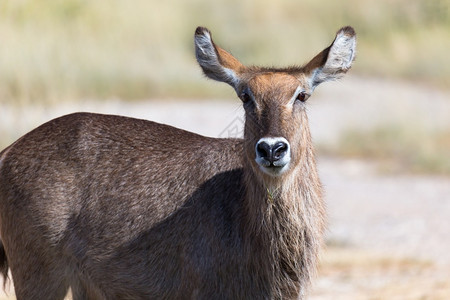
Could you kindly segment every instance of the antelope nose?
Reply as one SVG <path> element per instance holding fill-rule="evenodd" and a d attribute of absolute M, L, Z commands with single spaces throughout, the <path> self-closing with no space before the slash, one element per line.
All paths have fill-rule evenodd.
<path fill-rule="evenodd" d="M 288 147 L 286 143 L 282 142 L 278 142 L 273 146 L 272 151 L 272 156 L 274 161 L 283 158 L 283 157 L 286 153 L 288 149 Z"/>
<path fill-rule="evenodd" d="M 274 143 L 269 143 L 263 140 L 258 142 L 256 148 L 257 156 L 264 159 L 272 164 L 277 161 L 278 161 L 284 157 L 288 151 L 288 144 L 282 141 L 278 141 Z"/>

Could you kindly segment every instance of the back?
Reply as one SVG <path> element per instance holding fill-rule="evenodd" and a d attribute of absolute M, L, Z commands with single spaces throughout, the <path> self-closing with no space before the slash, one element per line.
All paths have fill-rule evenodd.
<path fill-rule="evenodd" d="M 209 224 L 213 226 L 226 226 L 227 222 L 213 219 L 231 217 L 234 203 L 222 203 L 227 199 L 239 199 L 242 192 L 241 181 L 242 165 L 241 160 L 242 144 L 240 140 L 208 138 L 158 123 L 117 116 L 77 113 L 53 120 L 30 132 L 2 153 L 0 172 L 0 212 L 2 237 L 13 236 L 24 236 L 30 244 L 45 248 L 50 257 L 67 256 L 67 263 L 73 262 L 78 265 L 82 262 L 86 267 L 123 269 L 140 275 L 150 273 L 148 268 L 141 270 L 126 266 L 115 265 L 111 262 L 121 251 L 126 252 L 148 241 L 167 243 L 165 249 L 170 252 L 173 245 L 186 244 L 186 238 L 194 239 L 193 232 L 184 230 L 185 224 Z M 204 199 L 201 194 L 206 191 L 218 196 L 213 199 Z M 110 274 L 112 282 L 117 279 L 113 269 L 101 273 Z M 13 247 L 17 241 L 5 241 L 4 244 Z M 166 222 L 172 222 L 169 233 L 164 226 Z M 215 207 L 220 211 L 216 216 L 210 207 Z M 139 283 L 135 282 L 134 290 L 139 290 Z M 157 280 L 147 278 L 146 282 L 157 282 Z M 153 246 L 147 243 L 147 251 Z M 52 252 L 52 248 L 64 251 Z M 221 229 L 229 232 L 231 228 Z M 165 271 L 170 272 L 166 265 Z"/>
<path fill-rule="evenodd" d="M 237 140 L 209 138 L 169 126 L 148 121 L 117 116 L 82 113 L 77 113 L 55 119 L 33 130 L 3 152 L 0 174 L 0 187 L 2 200 L 0 205 L 40 206 L 38 210 L 56 214 L 51 216 L 54 220 L 62 215 L 77 214 L 81 208 L 113 213 L 110 217 L 123 219 L 112 211 L 122 212 L 126 207 L 145 208 L 151 212 L 153 221 L 157 222 L 162 219 L 183 202 L 185 197 L 193 192 L 203 183 L 218 173 L 241 168 L 241 141 Z M 26 194 L 42 196 L 29 199 L 25 197 L 15 198 L 14 203 L 5 203 L 5 198 L 12 190 Z M 59 210 L 54 212 L 56 205 Z"/>

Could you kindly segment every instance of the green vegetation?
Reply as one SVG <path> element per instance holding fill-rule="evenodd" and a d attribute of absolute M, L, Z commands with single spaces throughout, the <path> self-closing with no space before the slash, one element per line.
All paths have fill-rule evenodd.
<path fill-rule="evenodd" d="M 330 43 L 334 33 L 340 26 L 350 24 L 356 28 L 358 35 L 358 56 L 354 72 L 386 76 L 401 76 L 450 87 L 450 38 L 449 1 L 394 0 L 298 1 L 283 0 L 279 1 L 217 1 L 195 0 L 191 1 L 117 0 L 109 1 L 65 0 L 19 1 L 7 0 L 0 3 L 0 35 L 2 43 L 0 50 L 0 102 L 25 104 L 38 101 L 53 102 L 85 98 L 102 99 L 114 97 L 125 99 L 139 99 L 153 97 L 226 97 L 232 95 L 232 91 L 224 85 L 205 82 L 194 60 L 192 38 L 195 27 L 200 24 L 209 27 L 217 38 L 218 43 L 224 45 L 246 64 L 282 65 L 300 64 Z"/>
<path fill-rule="evenodd" d="M 323 146 L 319 148 L 326 153 L 331 154 L 336 154 L 349 157 L 374 158 L 379 160 L 382 171 L 391 172 L 399 172 L 430 173 L 450 176 L 450 131 L 442 132 L 435 132 L 431 133 L 419 128 L 396 125 L 390 126 L 385 125 L 368 131 L 369 132 L 352 130 L 347 132 L 342 135 L 337 146 Z"/>

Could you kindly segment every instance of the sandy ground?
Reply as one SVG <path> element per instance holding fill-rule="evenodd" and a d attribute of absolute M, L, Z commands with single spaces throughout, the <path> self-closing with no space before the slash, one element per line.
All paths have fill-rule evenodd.
<path fill-rule="evenodd" d="M 450 299 L 450 178 L 428 176 L 379 174 L 376 162 L 332 158 L 319 156 L 319 168 L 326 193 L 329 218 L 327 247 L 324 251 L 320 271 L 309 299 Z M 430 131 L 450 128 L 450 92 L 435 90 L 429 87 L 397 81 L 354 77 L 350 77 L 340 82 L 323 85 L 309 101 L 310 123 L 314 141 L 318 143 L 334 143 L 346 128 L 368 129 L 381 124 L 414 124 Z M 133 103 L 123 103 L 117 99 L 102 103 L 92 102 L 60 105 L 52 108 L 32 107 L 21 109 L 3 106 L 0 112 L 0 133 L 11 141 L 43 122 L 57 116 L 76 111 L 90 111 L 125 115 L 158 121 L 210 136 L 230 137 L 241 136 L 243 121 L 243 111 L 238 100 L 230 101 L 157 101 Z"/>
<path fill-rule="evenodd" d="M 391 175 L 381 175 L 376 172 L 376 164 L 362 161 L 321 158 L 319 162 L 319 168 L 326 193 L 326 199 L 329 215 L 329 228 L 327 238 L 327 247 L 323 253 L 321 271 L 314 287 L 311 299 L 450 299 L 450 203 L 450 178 L 443 178 L 427 176 Z"/>

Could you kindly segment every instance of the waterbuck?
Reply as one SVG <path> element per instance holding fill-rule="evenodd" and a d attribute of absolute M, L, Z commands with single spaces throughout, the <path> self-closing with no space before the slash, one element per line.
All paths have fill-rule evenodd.
<path fill-rule="evenodd" d="M 0 224 L 1 228 L 0 269 L 5 278 L 10 267 L 17 299 L 63 299 L 70 287 L 74 299 L 294 299 L 303 298 L 316 266 L 324 229 L 325 216 L 321 185 L 318 177 L 305 107 L 306 101 L 319 83 L 338 78 L 350 69 L 355 53 L 356 37 L 352 27 L 340 28 L 333 43 L 302 67 L 276 68 L 247 67 L 212 41 L 210 31 L 199 26 L 195 33 L 195 48 L 197 60 L 207 77 L 232 85 L 243 104 L 246 119 L 243 139 L 218 139 L 206 137 L 158 123 L 119 116 L 79 113 L 64 116 L 45 123 L 24 136 L 0 153 Z"/>

